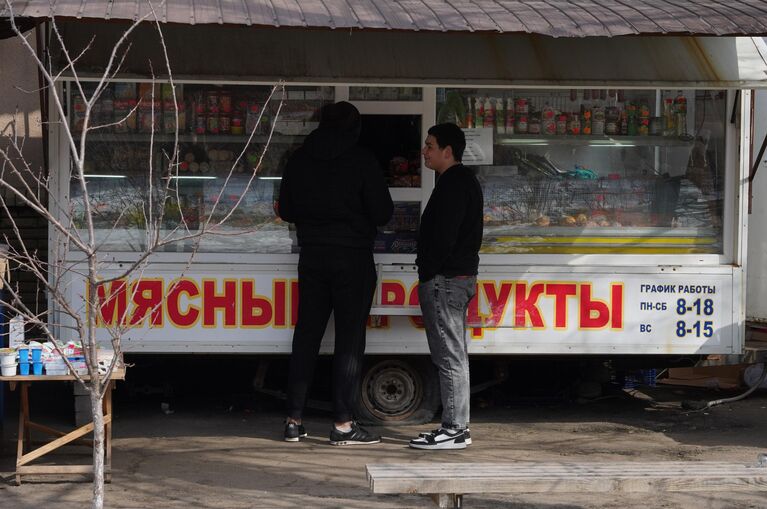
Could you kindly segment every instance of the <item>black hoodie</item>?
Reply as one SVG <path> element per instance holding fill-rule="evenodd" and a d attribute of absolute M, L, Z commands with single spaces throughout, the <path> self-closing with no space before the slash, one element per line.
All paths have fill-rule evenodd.
<path fill-rule="evenodd" d="M 320 125 L 307 138 L 302 146 L 289 158 L 282 177 L 278 206 L 279 214 L 282 219 L 296 224 L 299 246 L 333 246 L 372 249 L 377 226 L 387 224 L 393 212 L 393 203 L 378 162 L 370 152 L 357 146 L 361 125 L 360 114 L 354 106 L 345 101 L 323 107 Z"/>

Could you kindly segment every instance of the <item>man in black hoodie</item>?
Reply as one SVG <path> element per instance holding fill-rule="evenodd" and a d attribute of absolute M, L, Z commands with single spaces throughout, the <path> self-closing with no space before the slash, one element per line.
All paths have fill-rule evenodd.
<path fill-rule="evenodd" d="M 302 146 L 290 157 L 283 173 L 278 204 L 280 218 L 296 224 L 300 253 L 298 269 L 299 279 L 298 318 L 293 337 L 287 396 L 288 415 L 285 428 L 285 441 L 296 441 L 307 435 L 301 421 L 321 342 L 331 311 L 335 318 L 335 343 L 333 363 L 333 389 L 334 425 L 329 436 L 331 445 L 371 444 L 380 442 L 380 438 L 359 427 L 353 420 L 352 411 L 360 389 L 360 377 L 365 345 L 366 325 L 376 284 L 376 273 L 372 253 L 376 227 L 388 223 L 393 211 L 393 203 L 379 164 L 372 154 L 357 146 L 361 127 L 359 111 L 347 101 L 322 107 L 319 127 L 309 135 Z"/>

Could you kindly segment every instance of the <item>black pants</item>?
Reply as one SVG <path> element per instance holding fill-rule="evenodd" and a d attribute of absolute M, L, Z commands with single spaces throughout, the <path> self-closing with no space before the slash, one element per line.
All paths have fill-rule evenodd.
<path fill-rule="evenodd" d="M 353 409 L 360 390 L 360 377 L 365 347 L 366 327 L 376 283 L 376 275 L 372 252 L 368 250 L 333 247 L 305 247 L 301 250 L 298 269 L 299 279 L 299 298 L 297 323 L 293 337 L 287 396 L 287 410 L 290 418 L 301 419 L 318 356 L 320 345 L 330 314 L 334 311 L 335 323 L 335 344 L 332 370 L 334 422 L 344 422 L 352 420 Z"/>

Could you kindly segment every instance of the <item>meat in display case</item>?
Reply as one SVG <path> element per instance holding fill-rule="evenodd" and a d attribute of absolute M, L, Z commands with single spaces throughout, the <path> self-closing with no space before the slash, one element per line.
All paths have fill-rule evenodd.
<path fill-rule="evenodd" d="M 721 253 L 724 151 L 726 116 L 725 92 L 716 90 L 675 91 L 637 90 L 601 90 L 441 89 L 438 93 L 437 120 L 454 122 L 464 128 L 468 141 L 463 163 L 474 167 L 485 192 L 485 236 L 482 250 L 486 253 L 550 253 L 555 254 L 606 253 Z"/>

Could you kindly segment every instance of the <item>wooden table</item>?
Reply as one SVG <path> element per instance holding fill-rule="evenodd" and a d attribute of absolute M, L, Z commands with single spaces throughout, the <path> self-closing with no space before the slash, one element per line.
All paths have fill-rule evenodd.
<path fill-rule="evenodd" d="M 21 475 L 68 475 L 73 474 L 84 475 L 93 474 L 93 465 L 29 465 L 34 461 L 65 445 L 72 443 L 93 447 L 93 441 L 81 438 L 94 430 L 93 421 L 68 432 L 63 432 L 30 420 L 29 385 L 35 382 L 76 381 L 74 375 L 18 375 L 16 376 L 0 376 L 0 381 L 8 381 L 12 392 L 18 384 L 20 388 L 20 398 L 15 481 L 17 485 L 21 485 Z M 111 472 L 112 392 L 116 380 L 124 380 L 126 370 L 120 369 L 113 372 L 103 399 L 103 411 L 105 427 L 104 448 L 105 453 L 104 472 L 106 482 L 111 482 Z M 32 429 L 56 438 L 32 450 L 31 433 Z M 88 376 L 84 374 L 83 379 L 88 380 Z"/>

